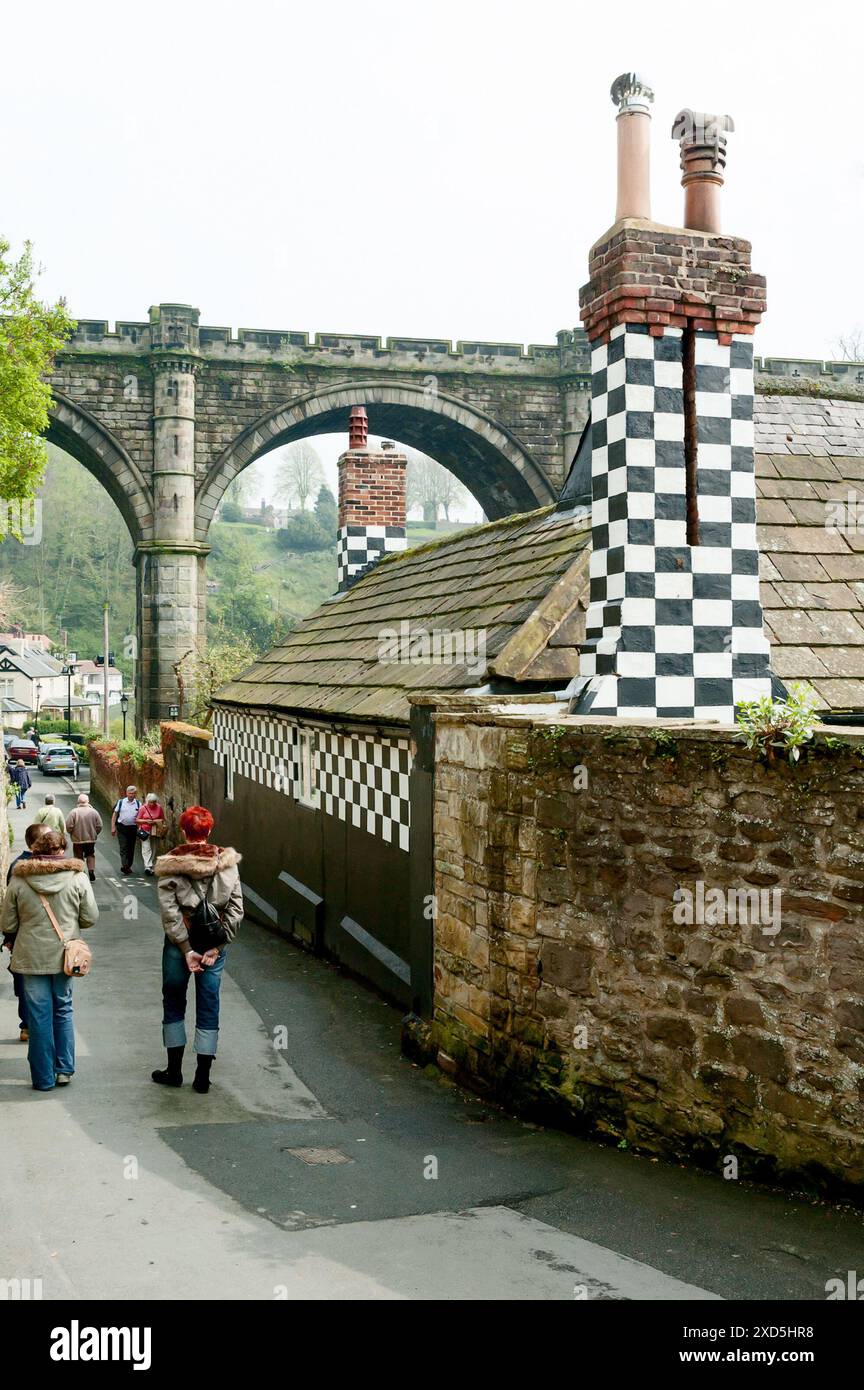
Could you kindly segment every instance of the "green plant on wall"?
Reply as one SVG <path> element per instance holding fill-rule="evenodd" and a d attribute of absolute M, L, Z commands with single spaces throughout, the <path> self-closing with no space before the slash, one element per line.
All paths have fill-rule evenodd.
<path fill-rule="evenodd" d="M 755 701 L 741 703 L 737 710 L 737 725 L 748 748 L 756 749 L 770 762 L 776 759 L 778 749 L 793 763 L 799 760 L 801 746 L 812 739 L 817 725 L 820 721 L 817 712 L 818 698 L 812 688 L 803 682 L 790 683 L 787 700 L 773 700 L 767 696 Z"/>

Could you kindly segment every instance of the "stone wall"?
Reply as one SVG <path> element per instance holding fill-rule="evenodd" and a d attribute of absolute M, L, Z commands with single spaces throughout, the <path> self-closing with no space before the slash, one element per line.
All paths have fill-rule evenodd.
<path fill-rule="evenodd" d="M 168 822 L 166 845 L 177 843 L 181 838 L 178 823 L 180 815 L 188 806 L 198 804 L 201 797 L 201 787 L 199 758 L 202 749 L 207 749 L 212 736 L 210 731 L 181 721 L 162 722 L 161 729 L 164 772 L 162 800 Z M 218 806 L 211 805 L 210 809 L 218 816 Z"/>
<path fill-rule="evenodd" d="M 134 784 L 138 789 L 138 797 L 143 800 L 148 792 L 155 791 L 162 800 L 163 792 L 164 770 L 162 756 L 155 753 L 147 757 L 143 765 L 137 765 L 131 758 L 120 758 L 115 742 L 93 742 L 89 745 L 90 795 L 101 811 L 111 810 L 121 796 L 125 795 L 127 786 Z"/>
<path fill-rule="evenodd" d="M 437 716 L 435 828 L 436 891 L 434 1016 L 427 1041 L 443 1066 L 521 1108 L 635 1147 L 719 1166 L 728 1155 L 738 1158 L 741 1175 L 809 1174 L 815 1181 L 864 1182 L 864 742 L 853 733 L 818 739 L 798 765 L 764 763 L 727 729 L 689 726 L 626 726 L 599 719 L 545 719 L 441 710 Z M 734 900 L 740 889 L 751 893 L 746 920 L 684 921 L 687 905 L 672 898 L 679 889 L 698 895 L 699 883 Z M 776 918 L 753 910 L 760 890 L 765 910 L 781 892 Z"/>

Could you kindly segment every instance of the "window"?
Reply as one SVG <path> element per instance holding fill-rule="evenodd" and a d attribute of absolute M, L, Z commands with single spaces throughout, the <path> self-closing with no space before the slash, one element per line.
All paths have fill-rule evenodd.
<path fill-rule="evenodd" d="M 5 678 L 0 681 L 0 695 L 3 698 L 14 698 L 14 679 Z"/>
<path fill-rule="evenodd" d="M 298 729 L 296 746 L 298 771 L 297 798 L 301 804 L 317 809 L 320 804 L 320 795 L 317 784 L 316 751 L 316 735 L 314 731 Z"/>

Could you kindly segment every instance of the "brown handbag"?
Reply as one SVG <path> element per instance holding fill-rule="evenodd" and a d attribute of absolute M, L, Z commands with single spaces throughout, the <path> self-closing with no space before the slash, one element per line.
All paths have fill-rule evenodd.
<path fill-rule="evenodd" d="M 92 963 L 92 953 L 88 945 L 79 938 L 66 941 L 48 900 L 42 893 L 36 894 L 42 903 L 54 929 L 64 946 L 64 973 L 68 976 L 81 977 L 87 975 L 90 971 Z"/>

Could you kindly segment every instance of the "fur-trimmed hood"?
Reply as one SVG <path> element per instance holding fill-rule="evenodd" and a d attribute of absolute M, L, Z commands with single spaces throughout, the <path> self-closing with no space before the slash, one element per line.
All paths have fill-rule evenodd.
<path fill-rule="evenodd" d="M 87 866 L 82 860 L 75 858 L 40 858 L 35 856 L 28 859 L 16 862 L 12 870 L 13 876 L 22 877 L 28 877 L 69 872 L 87 872 Z"/>
<path fill-rule="evenodd" d="M 231 847 L 221 847 L 208 843 L 186 843 L 177 846 L 156 859 L 154 867 L 156 876 L 163 877 L 177 875 L 198 879 L 208 878 L 219 872 L 236 867 L 241 862 L 242 856 Z"/>

